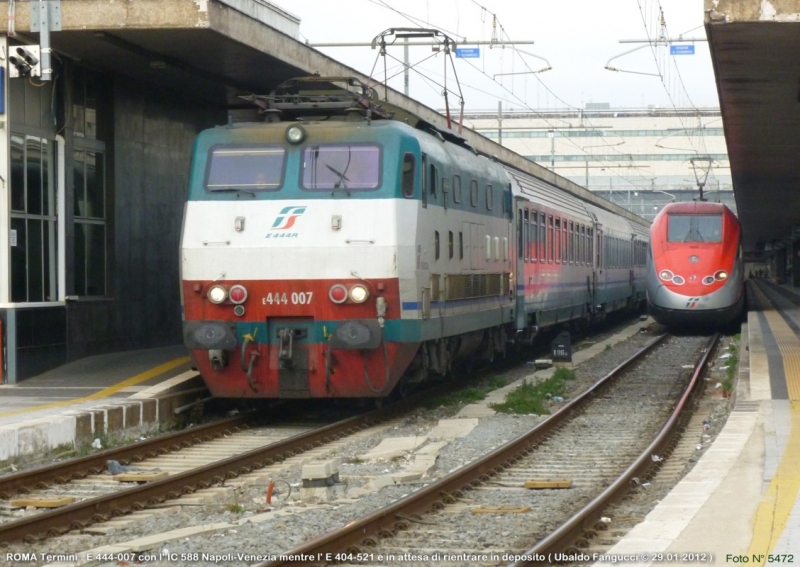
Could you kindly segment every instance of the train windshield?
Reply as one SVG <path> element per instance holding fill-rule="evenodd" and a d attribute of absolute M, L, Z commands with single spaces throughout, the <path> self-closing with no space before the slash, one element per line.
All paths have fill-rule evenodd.
<path fill-rule="evenodd" d="M 722 234 L 722 215 L 682 215 L 672 214 L 668 216 L 668 242 L 701 242 L 716 243 L 721 242 Z"/>
<path fill-rule="evenodd" d="M 303 158 L 302 187 L 308 190 L 337 191 L 359 191 L 372 190 L 378 188 L 380 184 L 381 156 L 380 147 L 372 145 L 318 145 L 305 148 Z"/>
<path fill-rule="evenodd" d="M 209 163 L 206 176 L 206 190 L 213 192 L 238 191 L 259 191 L 276 190 L 282 187 L 285 158 L 285 151 L 282 147 L 252 146 L 216 146 L 211 149 Z"/>

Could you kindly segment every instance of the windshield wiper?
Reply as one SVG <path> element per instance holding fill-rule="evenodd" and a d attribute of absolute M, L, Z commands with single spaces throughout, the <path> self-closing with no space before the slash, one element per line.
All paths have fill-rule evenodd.
<path fill-rule="evenodd" d="M 334 189 L 342 188 L 347 192 L 348 196 L 350 193 L 347 187 L 346 181 L 350 181 L 349 180 L 344 173 L 340 172 L 329 164 L 325 164 L 326 167 L 339 177 L 339 181 L 334 185 Z M 333 196 L 333 190 L 332 193 Z"/>

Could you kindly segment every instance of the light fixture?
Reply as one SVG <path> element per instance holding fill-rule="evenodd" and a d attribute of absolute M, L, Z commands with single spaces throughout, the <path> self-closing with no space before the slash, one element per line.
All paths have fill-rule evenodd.
<path fill-rule="evenodd" d="M 301 126 L 297 125 L 292 125 L 287 128 L 285 133 L 287 141 L 292 144 L 297 144 L 302 143 L 305 138 L 305 130 Z"/>

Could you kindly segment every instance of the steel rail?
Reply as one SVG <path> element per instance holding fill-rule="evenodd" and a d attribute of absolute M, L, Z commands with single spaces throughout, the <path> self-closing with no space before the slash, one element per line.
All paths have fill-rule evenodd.
<path fill-rule="evenodd" d="M 0 499 L 9 499 L 16 494 L 25 494 L 35 489 L 45 488 L 52 484 L 64 484 L 72 480 L 83 478 L 91 474 L 98 474 L 105 470 L 107 460 L 115 460 L 125 464 L 188 447 L 195 444 L 238 431 L 246 427 L 248 421 L 252 421 L 256 414 L 248 413 L 181 431 L 155 437 L 125 446 L 106 450 L 90 455 L 8 475 L 0 476 Z"/>
<path fill-rule="evenodd" d="M 300 565 L 312 565 L 316 562 L 304 558 L 323 557 L 328 553 L 347 551 L 357 552 L 375 546 L 379 537 L 394 535 L 410 523 L 401 516 L 416 516 L 439 509 L 463 496 L 465 491 L 471 490 L 501 473 L 532 452 L 535 446 L 544 440 L 575 413 L 582 411 L 583 407 L 609 385 L 621 372 L 663 341 L 667 334 L 655 338 L 581 394 L 573 399 L 534 428 L 481 458 L 416 491 L 386 507 L 349 523 L 341 529 L 334 530 L 310 540 L 293 549 L 281 554 L 282 559 L 259 564 L 258 567 L 296 567 Z"/>
<path fill-rule="evenodd" d="M 671 444 L 693 397 L 701 391 L 703 383 L 702 378 L 708 366 L 708 360 L 712 356 L 719 341 L 719 332 L 711 338 L 704 351 L 703 355 L 696 365 L 692 377 L 683 394 L 657 436 L 630 466 L 600 494 L 549 535 L 520 555 L 532 558 L 548 558 L 551 553 L 563 550 L 576 540 L 582 532 L 599 520 L 602 510 L 611 503 L 621 498 L 631 490 L 633 478 L 648 478 L 648 471 L 654 468 L 660 468 L 661 462 L 653 462 L 652 455 L 664 456 Z M 510 566 L 517 567 L 550 564 L 549 560 L 543 561 L 525 560 L 511 563 Z"/>
<path fill-rule="evenodd" d="M 49 537 L 55 537 L 73 529 L 82 529 L 92 523 L 105 521 L 146 507 L 193 492 L 255 470 L 350 434 L 384 420 L 408 407 L 412 397 L 390 407 L 345 419 L 309 432 L 298 434 L 287 439 L 194 469 L 132 488 L 78 502 L 50 511 L 0 525 L 0 544 L 16 541 L 32 542 Z"/>

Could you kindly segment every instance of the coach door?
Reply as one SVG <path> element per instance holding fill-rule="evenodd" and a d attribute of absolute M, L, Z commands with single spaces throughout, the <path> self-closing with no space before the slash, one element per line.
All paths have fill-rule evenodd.
<path fill-rule="evenodd" d="M 296 318 L 267 318 L 267 327 L 269 335 L 270 355 L 270 369 L 277 369 L 278 374 L 279 396 L 283 398 L 310 398 L 309 381 L 309 342 L 312 336 L 313 318 L 307 317 Z"/>

